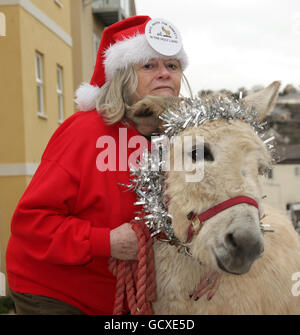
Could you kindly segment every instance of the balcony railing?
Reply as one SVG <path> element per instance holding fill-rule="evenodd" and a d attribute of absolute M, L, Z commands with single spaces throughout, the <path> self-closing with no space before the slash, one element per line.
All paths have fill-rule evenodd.
<path fill-rule="evenodd" d="M 121 15 L 121 11 L 120 0 L 93 0 L 92 6 L 95 17 L 101 21 L 104 25 L 104 26 L 108 26 L 122 19 Z"/>

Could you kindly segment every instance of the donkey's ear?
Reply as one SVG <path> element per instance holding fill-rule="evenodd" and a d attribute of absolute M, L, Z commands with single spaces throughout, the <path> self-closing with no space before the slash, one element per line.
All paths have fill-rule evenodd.
<path fill-rule="evenodd" d="M 263 120 L 267 114 L 271 112 L 274 107 L 276 103 L 279 91 L 280 86 L 280 82 L 278 81 L 274 81 L 274 82 L 269 85 L 269 86 L 262 90 L 245 97 L 243 100 L 246 104 L 254 107 L 258 115 L 258 117 L 259 121 Z"/>

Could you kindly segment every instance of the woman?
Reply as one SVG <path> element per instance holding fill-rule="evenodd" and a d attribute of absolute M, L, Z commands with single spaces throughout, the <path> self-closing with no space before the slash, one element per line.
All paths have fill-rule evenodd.
<path fill-rule="evenodd" d="M 179 34 L 172 35 L 176 30 L 173 26 L 159 20 L 152 20 L 146 16 L 137 16 L 126 19 L 107 28 L 103 34 L 94 73 L 90 84 L 83 84 L 77 92 L 77 102 L 80 107 L 80 111 L 72 115 L 58 128 L 50 140 L 41 159 L 41 163 L 32 180 L 18 204 L 12 219 L 11 236 L 7 250 L 7 274 L 12 297 L 18 314 L 112 314 L 115 294 L 115 279 L 108 269 L 108 261 L 111 256 L 119 259 L 128 260 L 137 258 L 137 238 L 129 223 L 134 217 L 134 212 L 138 209 L 134 206 L 135 196 L 133 192 L 125 192 L 119 183 L 129 184 L 128 158 L 137 149 L 132 147 L 133 140 L 143 135 L 148 136 L 156 129 L 138 127 L 125 119 L 125 109 L 147 95 L 166 96 L 179 96 L 183 70 L 187 64 L 187 57 L 181 45 Z M 153 45 L 153 39 L 160 42 Z M 143 136 L 140 142 L 146 141 Z"/>

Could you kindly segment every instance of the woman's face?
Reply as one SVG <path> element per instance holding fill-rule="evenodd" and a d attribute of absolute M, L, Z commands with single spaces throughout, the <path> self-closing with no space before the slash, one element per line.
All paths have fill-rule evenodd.
<path fill-rule="evenodd" d="M 133 97 L 134 103 L 148 95 L 157 96 L 178 96 L 180 92 L 182 73 L 180 62 L 178 60 L 172 59 L 165 60 L 161 59 L 154 59 L 149 61 L 145 64 L 141 64 L 135 65 L 135 69 L 138 77 L 138 85 L 135 93 Z"/>

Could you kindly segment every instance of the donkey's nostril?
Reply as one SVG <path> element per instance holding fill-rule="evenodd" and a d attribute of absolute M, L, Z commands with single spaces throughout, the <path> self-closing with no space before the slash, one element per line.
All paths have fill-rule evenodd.
<path fill-rule="evenodd" d="M 232 233 L 228 233 L 225 238 L 226 241 L 228 245 L 232 247 L 237 248 L 238 246 Z"/>

